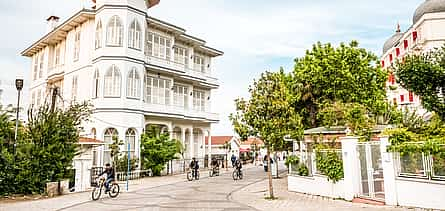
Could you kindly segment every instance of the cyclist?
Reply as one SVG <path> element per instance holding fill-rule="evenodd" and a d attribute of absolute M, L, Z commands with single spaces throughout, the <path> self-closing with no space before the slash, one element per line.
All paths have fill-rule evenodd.
<path fill-rule="evenodd" d="M 192 176 L 195 178 L 197 178 L 198 168 L 199 170 L 199 164 L 197 160 L 195 160 L 197 159 L 193 157 L 191 163 L 190 162 L 190 167 L 192 170 Z"/>
<path fill-rule="evenodd" d="M 115 174 L 114 167 L 113 169 L 109 163 L 108 162 L 105 166 L 105 170 L 100 174 L 98 175 L 99 177 L 103 175 L 103 174 L 107 174 L 107 176 L 106 180 L 104 184 L 106 189 L 105 192 L 106 193 L 108 193 L 110 191 L 109 184 L 114 181 Z"/>
<path fill-rule="evenodd" d="M 217 160 L 215 159 L 217 158 L 213 158 L 211 162 L 211 166 L 213 167 L 213 172 L 218 172 L 219 170 L 219 164 Z"/>
<path fill-rule="evenodd" d="M 239 170 L 239 173 L 241 173 L 242 165 L 242 163 L 240 159 L 237 159 L 235 162 L 234 167 L 235 167 L 238 172 Z"/>

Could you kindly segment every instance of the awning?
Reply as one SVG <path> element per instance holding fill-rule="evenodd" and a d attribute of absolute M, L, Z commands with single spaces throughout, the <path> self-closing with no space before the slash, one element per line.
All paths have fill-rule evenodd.
<path fill-rule="evenodd" d="M 238 152 L 250 152 L 250 149 L 248 148 L 240 148 L 240 151 Z"/>

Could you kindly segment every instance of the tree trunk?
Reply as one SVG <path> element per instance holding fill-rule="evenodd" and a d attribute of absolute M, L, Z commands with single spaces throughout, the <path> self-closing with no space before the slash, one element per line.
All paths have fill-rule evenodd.
<path fill-rule="evenodd" d="M 269 147 L 267 147 L 268 167 L 268 173 L 267 171 L 269 183 L 269 188 L 270 198 L 273 199 L 274 199 L 273 186 L 272 178 L 271 165 L 271 160 Z"/>
<path fill-rule="evenodd" d="M 276 175 L 278 179 L 279 177 L 278 171 L 279 173 L 278 168 L 278 159 L 276 159 L 274 164 L 276 165 Z M 277 158 L 277 152 L 274 152 L 274 157 Z"/>

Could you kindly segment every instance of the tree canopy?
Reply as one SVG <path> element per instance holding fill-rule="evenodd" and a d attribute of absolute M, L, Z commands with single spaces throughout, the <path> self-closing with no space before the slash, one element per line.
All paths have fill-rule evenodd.
<path fill-rule="evenodd" d="M 406 56 L 404 62 L 397 63 L 395 70 L 396 76 L 402 87 L 412 92 L 420 97 L 422 105 L 426 110 L 436 112 L 442 120 L 445 120 L 445 45 L 443 47 L 424 54 Z"/>

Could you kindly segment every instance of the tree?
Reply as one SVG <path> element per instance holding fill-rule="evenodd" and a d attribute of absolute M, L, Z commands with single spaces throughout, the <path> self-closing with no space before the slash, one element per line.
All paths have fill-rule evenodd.
<path fill-rule="evenodd" d="M 445 120 L 445 45 L 443 47 L 424 54 L 406 56 L 404 62 L 397 62 L 395 70 L 396 76 L 401 86 L 419 96 L 423 107 L 429 111 L 436 112 L 442 120 Z"/>
<path fill-rule="evenodd" d="M 303 128 L 301 124 L 301 118 L 292 107 L 296 99 L 289 87 L 290 77 L 284 73 L 283 68 L 278 72 L 264 72 L 259 79 L 252 84 L 249 88 L 250 97 L 249 100 L 239 99 L 235 100 L 236 108 L 236 113 L 231 114 L 230 118 L 237 134 L 241 137 L 242 141 L 246 140 L 250 136 L 254 136 L 262 139 L 267 150 L 267 154 L 269 158 L 268 162 L 268 166 L 270 166 L 270 154 L 276 149 L 281 148 L 284 144 L 284 136 L 289 135 L 292 137 L 298 137 L 302 135 Z M 269 168 L 268 174 L 269 182 L 269 198 L 274 199 L 272 176 Z"/>
<path fill-rule="evenodd" d="M 300 112 L 306 127 L 316 127 L 322 125 L 317 116 L 323 105 L 327 103 L 332 104 L 336 102 L 349 103 L 357 103 L 365 106 L 375 113 L 379 113 L 385 104 L 386 93 L 385 92 L 385 84 L 387 77 L 387 73 L 378 66 L 377 57 L 372 53 L 362 48 L 358 48 L 358 42 L 352 41 L 348 45 L 341 43 L 339 47 L 335 48 L 330 44 L 322 44 L 319 42 L 313 46 L 312 50 L 308 50 L 305 56 L 295 59 L 294 71 L 292 73 L 291 88 L 296 96 L 302 96 L 295 103 L 294 108 Z"/>
<path fill-rule="evenodd" d="M 182 144 L 180 141 L 170 138 L 168 133 L 161 133 L 159 127 L 155 127 L 153 126 L 148 129 L 145 134 L 142 135 L 141 140 L 141 156 L 142 166 L 146 169 L 151 169 L 153 175 L 159 176 L 161 172 L 165 167 L 168 161 L 178 158 L 178 154 L 180 154 L 182 150 Z"/>

